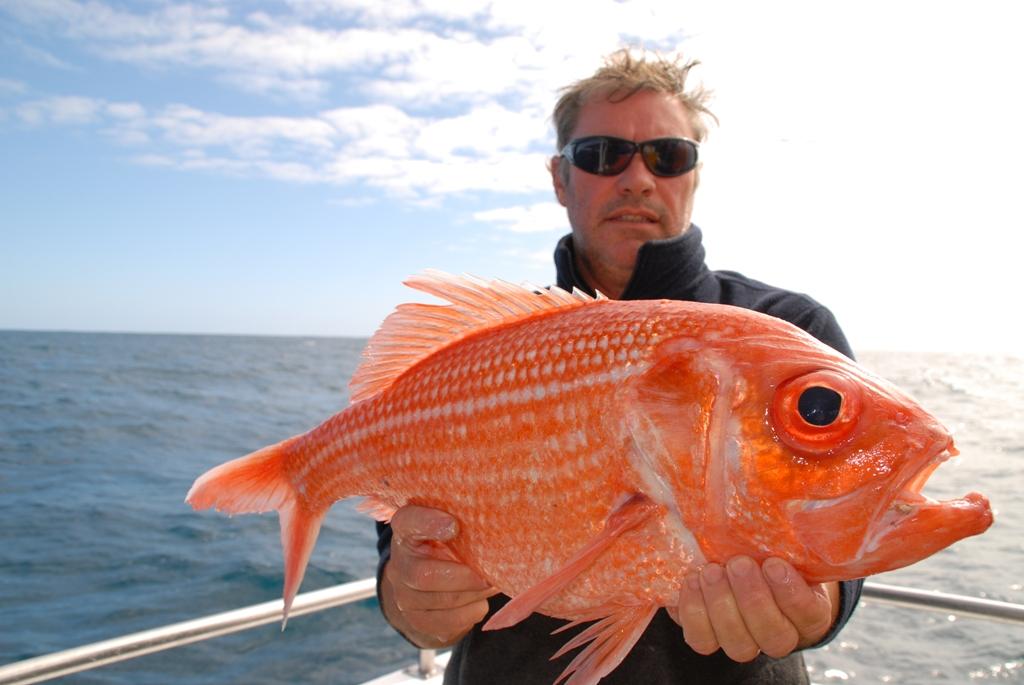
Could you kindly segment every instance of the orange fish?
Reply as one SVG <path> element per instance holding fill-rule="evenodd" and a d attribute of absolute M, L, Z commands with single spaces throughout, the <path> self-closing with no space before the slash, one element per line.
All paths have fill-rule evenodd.
<path fill-rule="evenodd" d="M 934 468 L 957 452 L 948 431 L 908 396 L 787 322 L 740 308 L 675 301 L 621 301 L 430 272 L 406 282 L 451 304 L 401 304 L 371 340 L 350 385 L 352 405 L 310 431 L 214 468 L 196 480 L 186 500 L 197 509 L 212 507 L 231 513 L 279 511 L 285 560 L 285 617 L 300 584 L 323 517 L 334 501 L 363 495 L 365 509 L 385 521 L 398 507 L 413 504 L 445 510 L 459 521 L 459 535 L 450 545 L 451 553 L 513 599 L 486 624 L 487 630 L 513 625 L 535 611 L 576 623 L 599 621 L 568 643 L 559 654 L 586 645 L 562 675 L 573 685 L 596 683 L 624 658 L 659 607 L 676 604 L 685 573 L 741 553 L 762 561 L 771 555 L 787 559 L 811 582 L 856 578 L 911 564 L 992 524 L 988 501 L 979 494 L 939 503 L 919 492 Z"/>

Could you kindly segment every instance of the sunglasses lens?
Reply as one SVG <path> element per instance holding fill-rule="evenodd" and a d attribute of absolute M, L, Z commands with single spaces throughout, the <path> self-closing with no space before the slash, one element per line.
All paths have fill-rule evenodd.
<path fill-rule="evenodd" d="M 644 143 L 642 149 L 644 160 L 650 170 L 655 174 L 661 176 L 678 176 L 688 172 L 696 166 L 697 158 L 697 147 L 689 141 L 680 139 L 661 139 Z"/>
<path fill-rule="evenodd" d="M 630 142 L 606 137 L 597 137 L 579 140 L 573 147 L 573 163 L 581 169 L 589 173 L 608 176 L 621 173 L 628 165 L 634 151 L 634 147 Z"/>

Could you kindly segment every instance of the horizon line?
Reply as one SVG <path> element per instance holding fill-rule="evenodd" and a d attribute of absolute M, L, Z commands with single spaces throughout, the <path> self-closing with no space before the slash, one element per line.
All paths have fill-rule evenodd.
<path fill-rule="evenodd" d="M 160 331 L 102 330 L 94 329 L 42 328 L 12 328 L 0 327 L 0 334 L 8 333 L 29 334 L 35 333 L 52 334 L 109 335 L 203 337 L 267 338 L 363 340 L 368 341 L 373 335 L 294 333 L 250 333 L 228 332 Z M 854 350 L 855 354 L 953 354 L 994 355 L 1024 360 L 1024 354 L 1010 350 L 984 349 L 923 348 L 915 349 L 900 347 L 881 348 L 875 347 L 866 347 Z"/>

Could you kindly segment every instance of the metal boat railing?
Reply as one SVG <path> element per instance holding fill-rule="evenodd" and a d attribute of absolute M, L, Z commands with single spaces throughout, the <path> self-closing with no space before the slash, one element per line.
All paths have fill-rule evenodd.
<path fill-rule="evenodd" d="M 967 616 L 989 620 L 1024 624 L 1024 605 L 967 596 L 871 582 L 866 582 L 863 589 L 862 598 L 872 601 L 911 608 L 924 609 L 962 616 Z"/>
<path fill-rule="evenodd" d="M 27 685 L 126 660 L 152 653 L 242 631 L 270 623 L 282 621 L 283 600 L 277 600 L 160 627 L 0 666 L 0 685 Z M 289 619 L 369 598 L 375 596 L 375 579 L 369 578 L 298 595 L 295 599 L 289 615 Z"/>
<path fill-rule="evenodd" d="M 134 658 L 155 652 L 241 631 L 281 620 L 283 601 L 277 600 L 226 612 L 165 626 L 0 666 L 0 685 L 27 685 Z M 864 584 L 863 599 L 883 603 L 998 621 L 1024 624 L 1024 605 L 904 587 L 869 582 Z M 291 618 L 340 606 L 375 596 L 375 580 L 371 578 L 297 595 L 290 613 Z M 421 650 L 418 667 L 409 674 L 424 680 L 435 674 L 433 650 Z"/>

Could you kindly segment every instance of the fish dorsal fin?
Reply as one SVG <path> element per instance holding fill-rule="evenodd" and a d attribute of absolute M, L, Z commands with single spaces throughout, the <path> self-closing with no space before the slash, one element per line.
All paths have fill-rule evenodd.
<path fill-rule="evenodd" d="M 429 270 L 405 280 L 405 285 L 435 296 L 450 303 L 446 305 L 414 303 L 401 304 L 385 320 L 363 352 L 363 360 L 349 383 L 350 399 L 353 403 L 370 398 L 389 386 L 410 367 L 437 351 L 471 334 L 497 325 L 525 319 L 546 311 L 579 307 L 606 298 L 599 294 L 596 299 L 576 289 L 571 293 L 556 287 L 538 288 L 514 284 L 499 280 L 486 280 L 467 275 L 457 276 L 434 270 Z"/>

